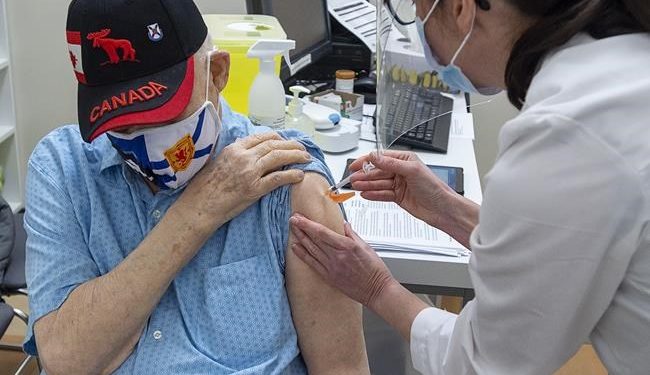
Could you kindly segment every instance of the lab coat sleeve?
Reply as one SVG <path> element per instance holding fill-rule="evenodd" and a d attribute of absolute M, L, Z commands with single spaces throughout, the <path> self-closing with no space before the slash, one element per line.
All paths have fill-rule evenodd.
<path fill-rule="evenodd" d="M 608 307 L 624 276 L 643 229 L 636 225 L 643 206 L 643 194 L 638 176 L 622 157 L 577 122 L 555 115 L 530 115 L 517 118 L 502 129 L 500 154 L 494 168 L 488 175 L 479 225 L 471 236 L 472 257 L 469 269 L 476 295 L 458 316 L 434 309 L 423 310 L 412 325 L 411 350 L 415 368 L 424 374 L 551 374 L 569 359 L 588 338 L 600 318 Z"/>

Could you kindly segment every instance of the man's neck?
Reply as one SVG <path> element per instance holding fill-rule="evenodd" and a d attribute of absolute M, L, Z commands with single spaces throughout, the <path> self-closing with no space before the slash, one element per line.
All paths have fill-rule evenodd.
<path fill-rule="evenodd" d="M 140 176 L 149 188 L 154 196 L 155 195 L 160 191 L 160 188 L 155 184 L 154 183 L 143 176 Z"/>

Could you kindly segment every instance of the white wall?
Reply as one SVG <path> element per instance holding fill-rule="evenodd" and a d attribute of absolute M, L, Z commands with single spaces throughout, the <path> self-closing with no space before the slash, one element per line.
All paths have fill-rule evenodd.
<path fill-rule="evenodd" d="M 76 83 L 68 56 L 65 32 L 67 10 L 70 0 L 7 0 L 9 33 L 12 56 L 12 67 L 21 158 L 21 163 L 25 166 L 29 156 L 39 140 L 53 129 L 62 125 L 77 122 L 76 103 Z M 195 0 L 203 13 L 246 13 L 245 0 Z"/>
<path fill-rule="evenodd" d="M 472 105 L 491 99 L 489 103 L 479 105 L 470 109 L 474 116 L 475 124 L 475 137 L 476 135 L 475 148 L 479 171 L 482 181 L 485 174 L 492 168 L 498 152 L 498 136 L 502 126 L 504 124 L 518 114 L 518 110 L 508 102 L 507 94 L 503 93 L 495 97 L 491 98 L 480 96 L 472 96 L 471 101 Z"/>
<path fill-rule="evenodd" d="M 60 125 L 76 122 L 76 85 L 69 58 L 65 36 L 66 13 L 68 0 L 50 0 L 46 1 L 30 0 L 7 0 L 9 33 L 12 56 L 12 69 L 15 97 L 17 127 L 21 162 L 25 165 L 27 159 L 36 143 L 52 129 Z"/>

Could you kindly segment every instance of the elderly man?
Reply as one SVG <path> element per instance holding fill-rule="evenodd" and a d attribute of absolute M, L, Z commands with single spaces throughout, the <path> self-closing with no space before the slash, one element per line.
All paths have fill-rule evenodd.
<path fill-rule="evenodd" d="M 362 332 L 360 307 L 324 283 L 287 249 L 293 241 L 288 229 L 288 219 L 295 211 L 342 233 L 344 220 L 338 207 L 323 197 L 331 177 L 321 154 L 310 141 L 293 132 L 261 133 L 270 129 L 254 128 L 248 120 L 230 111 L 218 94 L 228 81 L 229 55 L 213 51 L 202 19 L 192 0 L 74 0 L 69 9 L 67 35 L 71 59 L 78 81 L 79 126 L 60 127 L 39 143 L 28 163 L 26 227 L 28 234 L 27 269 L 32 313 L 25 351 L 39 355 L 48 374 L 305 374 L 360 374 L 369 373 Z"/>

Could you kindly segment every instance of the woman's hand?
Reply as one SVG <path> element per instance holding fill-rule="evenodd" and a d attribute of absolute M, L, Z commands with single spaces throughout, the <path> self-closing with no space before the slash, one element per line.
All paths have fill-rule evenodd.
<path fill-rule="evenodd" d="M 372 307 L 384 290 L 391 285 L 398 284 L 386 266 L 373 249 L 368 246 L 352 229 L 349 223 L 345 225 L 345 237 L 322 225 L 308 219 L 296 213 L 290 220 L 291 229 L 296 239 L 296 243 L 292 245 L 292 249 L 300 259 L 315 270 L 330 285 L 340 290 L 349 297 L 368 307 Z"/>
<path fill-rule="evenodd" d="M 360 172 L 353 175 L 351 179 L 353 189 L 362 191 L 361 196 L 369 200 L 394 202 L 413 215 L 433 226 L 439 227 L 446 220 L 445 215 L 449 212 L 457 193 L 435 175 L 413 152 L 387 151 L 381 155 L 374 153 L 357 160 L 349 166 L 352 173 L 361 170 L 365 162 L 371 162 L 376 168 L 367 173 Z"/>
<path fill-rule="evenodd" d="M 469 240 L 471 233 L 478 223 L 480 206 L 457 193 L 439 178 L 412 152 L 388 151 L 381 155 L 374 153 L 359 159 L 349 166 L 353 174 L 351 180 L 353 188 L 362 192 L 362 197 L 369 200 L 394 202 L 416 217 L 437 228 L 447 233 L 468 249 L 470 248 Z M 357 171 L 362 169 L 365 162 L 371 162 L 376 168 L 367 173 Z"/>
<path fill-rule="evenodd" d="M 190 217 L 186 220 L 193 220 L 197 226 L 204 225 L 210 234 L 219 227 L 239 214 L 260 198 L 281 186 L 302 182 L 305 173 L 300 170 L 280 170 L 287 165 L 308 163 L 312 158 L 300 142 L 284 140 L 278 133 L 273 132 L 250 136 L 240 140 L 224 148 L 217 158 L 210 161 L 190 183 L 177 202 Z"/>
<path fill-rule="evenodd" d="M 380 316 L 397 330 L 405 339 L 410 341 L 411 326 L 418 314 L 429 306 L 405 289 L 392 275 L 378 255 L 351 229 L 350 224 L 345 224 L 345 237 L 315 222 L 296 214 L 290 220 L 291 228 L 297 243 L 292 246 L 292 251 L 304 262 L 317 272 L 330 285 L 340 290 L 349 297 L 359 302 Z"/>

